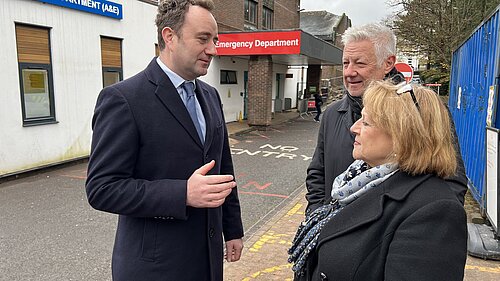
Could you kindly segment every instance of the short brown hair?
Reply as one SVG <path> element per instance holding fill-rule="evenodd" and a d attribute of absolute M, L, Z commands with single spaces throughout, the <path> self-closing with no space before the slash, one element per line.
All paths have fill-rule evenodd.
<path fill-rule="evenodd" d="M 181 30 L 184 23 L 185 15 L 191 5 L 195 6 L 199 6 L 211 12 L 214 8 L 214 4 L 212 0 L 160 0 L 158 6 L 158 11 L 155 22 L 157 27 L 159 49 L 162 50 L 165 48 L 165 43 L 162 36 L 162 31 L 165 27 L 169 27 L 179 35 L 177 36 L 181 36 Z"/>
<path fill-rule="evenodd" d="M 453 142 L 450 119 L 447 109 L 436 93 L 429 88 L 413 85 L 413 91 L 420 107 L 417 107 L 409 92 L 397 94 L 397 89 L 401 86 L 396 86 L 386 81 L 373 81 L 363 95 L 364 110 L 368 112 L 375 126 L 385 131 L 392 137 L 394 148 L 394 154 L 389 156 L 391 162 L 397 162 L 401 170 L 413 175 L 420 174 L 434 174 L 442 178 L 454 175 L 456 171 L 456 153 Z"/>

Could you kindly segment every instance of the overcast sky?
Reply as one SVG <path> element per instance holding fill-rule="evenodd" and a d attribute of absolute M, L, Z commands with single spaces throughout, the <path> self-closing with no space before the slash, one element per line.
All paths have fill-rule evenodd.
<path fill-rule="evenodd" d="M 353 26 L 373 22 L 378 22 L 393 12 L 386 4 L 386 0 L 301 0 L 301 8 L 311 11 L 314 10 L 325 10 L 337 15 L 342 15 L 344 12 L 351 20 Z"/>

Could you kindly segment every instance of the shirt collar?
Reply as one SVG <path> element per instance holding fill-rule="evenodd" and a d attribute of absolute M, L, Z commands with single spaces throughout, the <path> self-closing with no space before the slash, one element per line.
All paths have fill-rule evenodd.
<path fill-rule="evenodd" d="M 196 89 L 196 85 L 195 80 L 186 80 L 184 79 L 180 76 L 167 67 L 160 59 L 158 56 L 156 60 L 160 67 L 165 73 L 169 78 L 176 89 L 177 89 L 182 86 L 182 85 L 185 81 L 192 82 L 193 82 L 194 86 L 194 89 Z"/>

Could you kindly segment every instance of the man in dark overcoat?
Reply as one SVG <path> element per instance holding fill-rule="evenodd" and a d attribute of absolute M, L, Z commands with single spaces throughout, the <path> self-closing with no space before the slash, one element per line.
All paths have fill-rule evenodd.
<path fill-rule="evenodd" d="M 92 122 L 93 133 L 86 188 L 89 204 L 99 210 L 119 214 L 112 260 L 113 281 L 163 280 L 223 281 L 224 240 L 227 261 L 231 262 L 239 260 L 243 246 L 243 231 L 240 208 L 221 100 L 216 89 L 196 78 L 206 74 L 212 58 L 216 55 L 217 25 L 212 13 L 213 3 L 209 0 L 167 0 L 159 2 L 157 20 L 160 55 L 152 60 L 145 70 L 130 78 L 103 89 L 98 98 Z"/>

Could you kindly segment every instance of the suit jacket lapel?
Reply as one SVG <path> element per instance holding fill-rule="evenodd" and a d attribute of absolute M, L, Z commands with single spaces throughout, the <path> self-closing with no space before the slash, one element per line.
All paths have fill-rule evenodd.
<path fill-rule="evenodd" d="M 380 185 L 353 202 L 347 207 L 342 210 L 326 224 L 320 235 L 318 242 L 318 247 L 323 243 L 345 233 L 352 231 L 365 224 L 371 223 L 382 216 L 384 206 L 384 202 L 388 198 L 399 201 L 405 199 L 411 191 L 415 188 L 422 182 L 432 176 L 430 175 L 417 176 L 413 177 L 404 172 L 399 171 Z"/>
<path fill-rule="evenodd" d="M 168 77 L 159 66 L 156 62 L 156 57 L 148 66 L 145 71 L 146 74 L 151 82 L 156 85 L 155 95 L 158 97 L 161 102 L 171 113 L 185 129 L 196 143 L 201 147 L 203 147 L 198 135 L 195 127 L 185 106 L 176 89 Z"/>

